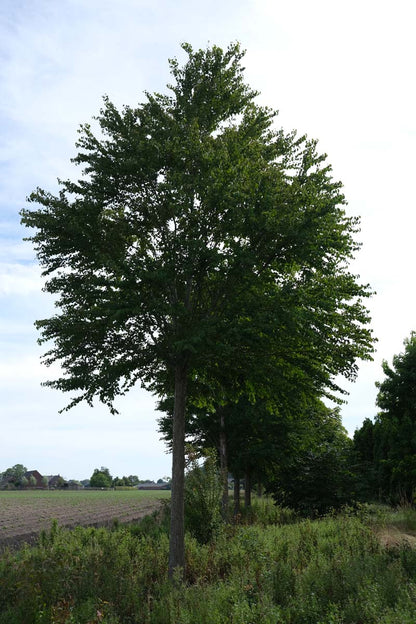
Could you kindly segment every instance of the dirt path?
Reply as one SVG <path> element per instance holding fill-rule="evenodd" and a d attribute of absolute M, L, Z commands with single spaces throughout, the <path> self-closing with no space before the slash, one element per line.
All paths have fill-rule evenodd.
<path fill-rule="evenodd" d="M 416 533 L 412 532 L 406 532 L 398 528 L 393 525 L 388 525 L 379 530 L 377 530 L 377 534 L 381 543 L 384 547 L 389 548 L 395 547 L 406 544 L 412 548 L 416 548 Z"/>

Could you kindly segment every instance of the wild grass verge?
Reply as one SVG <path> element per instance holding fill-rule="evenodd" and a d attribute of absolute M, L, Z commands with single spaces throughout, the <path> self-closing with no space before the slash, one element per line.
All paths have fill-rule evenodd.
<path fill-rule="evenodd" d="M 42 535 L 37 546 L 4 553 L 0 561 L 0 624 L 137 624 L 249 624 L 256 621 L 265 624 L 354 624 L 358 623 L 407 624 L 416 622 L 416 551 L 403 544 L 393 548 L 383 548 L 372 528 L 371 513 L 366 518 L 347 513 L 314 521 L 306 520 L 284 525 L 236 525 L 227 527 L 210 543 L 202 545 L 188 535 L 186 543 L 186 581 L 181 584 L 170 584 L 167 578 L 168 540 L 166 527 L 154 518 L 146 520 L 142 526 L 107 529 L 79 528 L 69 531 L 54 524 L 51 531 Z"/>

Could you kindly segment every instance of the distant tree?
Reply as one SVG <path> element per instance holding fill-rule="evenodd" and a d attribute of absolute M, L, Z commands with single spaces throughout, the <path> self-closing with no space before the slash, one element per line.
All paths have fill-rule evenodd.
<path fill-rule="evenodd" d="M 128 480 L 128 484 L 133 487 L 138 485 L 139 483 L 139 479 L 137 475 L 129 475 Z"/>
<path fill-rule="evenodd" d="M 20 485 L 23 477 L 27 471 L 27 468 L 21 464 L 17 464 L 5 470 L 2 476 L 3 479 L 8 479 L 13 482 L 16 486 Z"/>
<path fill-rule="evenodd" d="M 107 488 L 112 486 L 112 478 L 109 472 L 108 468 L 102 467 L 100 469 L 96 468 L 93 473 L 90 479 L 90 487 Z"/>
<path fill-rule="evenodd" d="M 68 487 L 71 488 L 82 488 L 82 483 L 76 479 L 69 479 L 68 483 Z"/>
<path fill-rule="evenodd" d="M 115 477 L 113 480 L 112 485 L 115 487 L 132 487 L 132 483 L 129 476 L 124 476 L 122 477 Z"/>
<path fill-rule="evenodd" d="M 25 488 L 29 486 L 29 481 L 27 477 L 23 476 L 21 478 L 19 483 L 22 488 Z"/>
<path fill-rule="evenodd" d="M 47 486 L 48 488 L 48 482 L 49 484 L 48 478 L 47 476 L 43 476 L 42 479 L 42 486 L 46 488 Z"/>
<path fill-rule="evenodd" d="M 29 480 L 29 487 L 35 487 L 37 484 L 36 478 L 32 475 L 30 475 Z"/>

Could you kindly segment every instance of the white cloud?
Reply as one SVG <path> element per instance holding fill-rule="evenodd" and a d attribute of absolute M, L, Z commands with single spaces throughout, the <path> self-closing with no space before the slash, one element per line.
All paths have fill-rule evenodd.
<path fill-rule="evenodd" d="M 43 287 L 44 281 L 40 273 L 39 267 L 35 265 L 27 265 L 7 263 L 0 263 L 0 296 L 22 295 L 26 296 L 35 293 L 39 293 Z"/>

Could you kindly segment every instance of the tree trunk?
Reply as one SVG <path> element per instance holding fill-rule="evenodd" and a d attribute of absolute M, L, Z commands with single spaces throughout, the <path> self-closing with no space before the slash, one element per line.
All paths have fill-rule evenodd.
<path fill-rule="evenodd" d="M 220 464 L 221 480 L 223 489 L 221 506 L 222 508 L 222 514 L 224 521 L 227 517 L 228 505 L 228 474 L 227 451 L 226 437 L 225 424 L 224 409 L 220 407 L 219 409 L 220 419 L 220 442 L 219 446 L 220 450 Z"/>
<path fill-rule="evenodd" d="M 251 476 L 249 470 L 247 470 L 245 474 L 245 507 L 248 508 L 251 506 Z"/>
<path fill-rule="evenodd" d="M 234 515 L 235 517 L 240 514 L 240 478 L 235 476 L 234 477 Z"/>
<path fill-rule="evenodd" d="M 187 384 L 187 373 L 186 366 L 177 365 L 175 372 L 175 388 L 173 422 L 172 465 L 171 515 L 170 532 L 169 561 L 169 566 L 168 571 L 170 580 L 177 574 L 183 576 L 185 561 L 184 532 L 184 488 L 185 448 L 185 415 Z"/>

